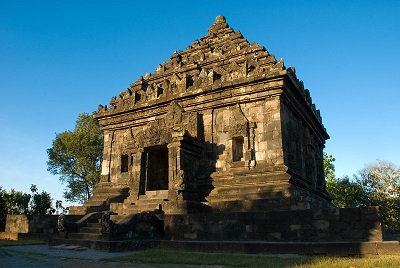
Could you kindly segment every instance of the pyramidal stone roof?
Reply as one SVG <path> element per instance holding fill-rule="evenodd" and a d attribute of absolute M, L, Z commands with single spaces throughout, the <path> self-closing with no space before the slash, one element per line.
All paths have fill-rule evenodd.
<path fill-rule="evenodd" d="M 102 117 L 134 110 L 166 102 L 167 103 L 174 99 L 184 99 L 189 96 L 206 93 L 213 90 L 218 90 L 225 87 L 238 86 L 285 75 L 289 77 L 320 121 L 321 119 L 319 112 L 312 103 L 309 91 L 304 89 L 302 81 L 297 80 L 294 67 L 285 68 L 282 58 L 278 62 L 273 54 L 269 54 L 265 48 L 255 43 L 250 43 L 244 38 L 239 30 L 235 31 L 228 25 L 224 16 L 217 16 L 215 21 L 208 30 L 208 34 L 195 41 L 183 51 L 174 52 L 169 61 L 159 64 L 154 74 L 146 73 L 145 77 L 140 76 L 137 81 L 133 83 L 125 91 L 120 93 L 118 97 L 112 97 L 109 107 L 100 105 L 95 117 Z"/>

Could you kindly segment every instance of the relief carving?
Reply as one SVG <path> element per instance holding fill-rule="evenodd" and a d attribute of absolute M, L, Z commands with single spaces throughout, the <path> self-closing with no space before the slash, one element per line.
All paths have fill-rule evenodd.
<path fill-rule="evenodd" d="M 182 125 L 184 109 L 175 101 L 172 101 L 168 109 L 168 113 L 165 117 L 165 123 L 167 127 L 175 131 L 182 131 L 183 127 Z"/>
<path fill-rule="evenodd" d="M 232 121 L 230 121 L 230 125 L 228 126 L 228 130 L 231 137 L 237 137 L 239 136 L 248 137 L 249 129 L 249 122 L 247 118 L 244 115 L 239 105 L 239 104 L 234 107 L 234 108 L 231 113 L 232 113 Z"/>

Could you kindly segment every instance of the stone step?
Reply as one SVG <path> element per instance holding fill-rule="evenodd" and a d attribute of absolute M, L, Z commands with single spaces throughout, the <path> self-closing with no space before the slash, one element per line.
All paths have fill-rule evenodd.
<path fill-rule="evenodd" d="M 300 202 L 294 198 L 264 198 L 266 199 L 244 200 L 215 201 L 205 203 L 211 207 L 214 213 L 239 212 L 246 212 L 250 211 L 259 212 L 273 211 L 292 210 L 304 210 L 310 208 L 306 202 Z"/>
<path fill-rule="evenodd" d="M 127 215 L 123 215 L 117 214 L 119 215 L 111 215 L 110 218 L 113 222 L 117 223 L 124 219 L 126 216 Z"/>
<path fill-rule="evenodd" d="M 239 199 L 244 200 L 256 200 L 260 199 L 277 198 L 281 198 L 285 196 L 281 193 L 283 192 L 266 192 L 246 193 L 222 194 L 215 194 L 207 196 L 204 198 L 210 203 L 214 202 L 229 201 L 234 201 Z"/>
<path fill-rule="evenodd" d="M 238 185 L 243 184 L 255 184 L 272 183 L 274 182 L 281 183 L 281 179 L 280 181 L 279 178 L 282 174 L 276 174 L 276 176 L 270 175 L 268 175 L 268 177 L 264 174 L 247 174 L 242 176 L 243 175 L 232 177 L 214 177 L 213 175 L 213 180 L 212 184 L 214 187 L 221 186 L 227 186 L 238 184 Z"/>
<path fill-rule="evenodd" d="M 251 194 L 264 193 L 268 193 L 281 192 L 286 190 L 286 187 L 278 186 L 270 184 L 265 184 L 267 185 L 237 185 L 235 188 L 234 186 L 228 187 L 217 187 L 208 195 L 210 196 L 231 195 L 244 195 Z"/>
<path fill-rule="evenodd" d="M 92 191 L 95 193 L 116 193 L 125 194 L 129 192 L 129 187 L 120 188 L 108 187 L 103 187 L 97 188 L 97 187 Z"/>
<path fill-rule="evenodd" d="M 105 240 L 107 239 L 107 235 L 106 235 L 99 233 L 70 233 L 68 236 L 69 239 L 89 240 Z"/>
<path fill-rule="evenodd" d="M 112 202 L 122 202 L 130 195 L 120 196 L 102 195 L 93 195 L 93 196 L 89 198 L 89 200 L 85 203 L 95 203 L 106 204 Z"/>
<path fill-rule="evenodd" d="M 159 208 L 160 203 L 162 207 L 166 204 L 164 199 L 140 199 L 138 200 L 130 200 L 130 202 L 118 203 L 111 203 L 110 206 L 110 211 L 116 212 L 117 214 L 126 215 L 143 212 L 150 211 L 158 210 Z"/>
<path fill-rule="evenodd" d="M 97 223 L 86 223 L 86 227 L 97 228 L 101 228 L 101 226 L 100 222 L 96 222 Z M 98 220 L 100 221 L 100 219 Z"/>
<path fill-rule="evenodd" d="M 99 191 L 103 189 L 106 189 L 114 191 L 124 191 L 129 190 L 129 188 L 126 184 L 122 184 L 106 183 L 98 183 L 94 189 L 94 191 Z"/>
<path fill-rule="evenodd" d="M 163 203 L 162 202 L 158 202 L 149 204 L 129 205 L 125 205 L 125 203 L 121 212 L 120 210 L 118 214 L 125 215 L 133 214 L 137 213 L 153 211 L 158 210 L 160 203 L 163 207 Z"/>
<path fill-rule="evenodd" d="M 164 199 L 146 199 L 148 200 L 144 199 L 146 200 L 136 200 L 136 202 L 134 204 L 138 206 L 145 206 L 150 207 L 148 206 L 153 206 L 164 203 L 165 202 Z M 131 204 L 126 204 L 129 205 Z"/>
<path fill-rule="evenodd" d="M 154 196 L 140 195 L 138 200 L 168 200 L 168 195 L 162 196 Z"/>
<path fill-rule="evenodd" d="M 80 227 L 79 229 L 79 233 L 97 233 L 95 234 L 101 233 L 101 226 L 99 223 L 100 226 L 98 227 Z"/>
<path fill-rule="evenodd" d="M 142 207 L 128 207 L 130 208 L 125 208 L 122 214 L 120 215 L 125 215 L 136 214 L 146 212 L 154 212 L 157 210 L 152 207 L 150 208 Z"/>
<path fill-rule="evenodd" d="M 100 200 L 102 199 L 95 200 L 97 199 L 89 199 L 89 200 L 85 202 L 84 206 L 107 206 L 107 203 L 103 200 L 105 199 Z"/>
<path fill-rule="evenodd" d="M 157 190 L 155 191 L 146 191 L 146 194 L 142 195 L 139 195 L 139 200 L 159 199 L 168 199 L 168 190 Z"/>
<path fill-rule="evenodd" d="M 74 215 L 85 215 L 92 212 L 96 212 L 107 211 L 109 210 L 109 206 L 97 205 L 89 206 L 85 204 L 86 205 L 80 206 L 70 206 L 69 209 L 69 214 Z"/>

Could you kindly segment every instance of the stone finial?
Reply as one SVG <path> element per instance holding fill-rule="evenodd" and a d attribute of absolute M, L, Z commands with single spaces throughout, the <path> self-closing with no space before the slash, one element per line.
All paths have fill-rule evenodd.
<path fill-rule="evenodd" d="M 217 15 L 215 22 L 218 23 L 225 23 L 226 22 L 226 18 L 224 16 L 220 15 L 218 17 Z"/>

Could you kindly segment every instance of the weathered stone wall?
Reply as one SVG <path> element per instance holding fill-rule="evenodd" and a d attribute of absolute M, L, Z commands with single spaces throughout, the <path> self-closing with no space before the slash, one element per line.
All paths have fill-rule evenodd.
<path fill-rule="evenodd" d="M 329 199 L 325 187 L 325 182 L 323 168 L 323 150 L 325 142 L 325 131 L 321 126 L 319 117 L 315 116 L 310 117 L 309 115 L 317 112 L 313 110 L 308 106 L 301 105 L 300 99 L 291 98 L 285 95 L 281 99 L 281 113 L 282 135 L 284 158 L 285 164 L 288 168 L 288 172 L 292 177 L 291 181 L 299 187 L 299 192 L 294 194 L 297 196 L 304 196 L 313 200 L 313 206 L 317 208 L 322 206 L 326 206 Z M 298 93 L 298 89 L 292 89 L 293 92 Z M 309 111 L 301 111 L 305 109 Z"/>
<path fill-rule="evenodd" d="M 284 211 L 225 213 L 181 215 L 167 215 L 164 224 L 167 238 L 174 240 L 256 240 L 276 242 L 283 241 L 382 241 L 382 227 L 380 221 L 379 211 L 378 207 L 366 207 L 362 208 L 331 209 Z"/>
<path fill-rule="evenodd" d="M 243 157 L 237 162 L 243 162 L 243 166 L 260 165 L 265 166 L 282 165 L 284 162 L 283 157 L 281 128 L 280 117 L 280 104 L 279 97 L 272 97 L 265 100 L 250 102 L 244 102 L 239 104 L 227 105 L 214 109 L 210 109 L 202 112 L 204 123 L 204 134 L 206 142 L 210 144 L 214 144 L 214 149 L 213 153 L 216 154 L 216 162 L 214 164 L 217 172 L 222 172 L 229 171 L 233 163 L 233 150 L 234 138 L 243 137 Z"/>
<path fill-rule="evenodd" d="M 57 233 L 57 223 L 58 215 L 39 215 L 35 216 L 31 215 L 30 216 L 22 215 L 7 215 L 7 218 L 5 232 L 8 233 Z"/>

